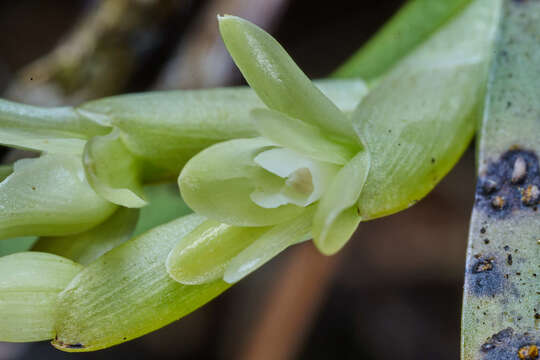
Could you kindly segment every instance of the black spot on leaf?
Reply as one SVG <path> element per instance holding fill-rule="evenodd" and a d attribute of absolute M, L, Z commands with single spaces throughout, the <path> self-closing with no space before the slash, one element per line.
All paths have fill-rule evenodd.
<path fill-rule="evenodd" d="M 504 218 L 510 216 L 515 210 L 528 211 L 534 211 L 534 209 L 540 202 L 540 169 L 538 157 L 534 152 L 518 149 L 512 149 L 503 154 L 498 161 L 489 164 L 485 173 L 479 179 L 476 190 L 476 197 L 475 206 L 485 212 L 491 217 Z"/>

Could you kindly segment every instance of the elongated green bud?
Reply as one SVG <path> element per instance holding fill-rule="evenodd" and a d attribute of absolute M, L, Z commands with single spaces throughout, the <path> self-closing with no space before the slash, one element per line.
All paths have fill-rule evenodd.
<path fill-rule="evenodd" d="M 2 276 L 0 280 L 0 341 L 19 342 L 38 341 L 52 339 L 55 335 L 54 327 L 55 323 L 56 299 L 58 295 L 83 267 L 69 260 L 55 255 L 36 252 L 24 252 L 6 256 L 0 258 L 0 272 Z"/>
<path fill-rule="evenodd" d="M 165 260 L 175 244 L 206 220 L 202 217 L 197 215 L 189 215 L 152 230 L 111 250 L 80 272 L 59 296 L 55 310 L 57 315 L 55 328 L 56 336 L 53 345 L 63 351 L 92 351 L 112 346 L 148 333 L 182 317 L 201 306 L 228 288 L 228 284 L 220 280 L 203 285 L 183 285 L 170 278 L 165 267 Z"/>
<path fill-rule="evenodd" d="M 192 285 L 208 283 L 222 278 L 229 261 L 250 244 L 258 237 L 269 229 L 268 227 L 237 227 L 207 220 L 186 236 L 182 238 L 168 256 L 166 265 L 168 273 L 174 280 L 187 285 Z"/>
<path fill-rule="evenodd" d="M 116 207 L 95 193 L 86 180 L 80 158 L 74 155 L 49 154 L 35 159 L 25 159 L 17 161 L 14 165 L 14 172 L 0 183 L 0 239 L 13 237 L 33 235 L 42 236 L 52 236 L 72 234 L 82 232 L 91 228 L 105 220 L 115 211 Z"/>

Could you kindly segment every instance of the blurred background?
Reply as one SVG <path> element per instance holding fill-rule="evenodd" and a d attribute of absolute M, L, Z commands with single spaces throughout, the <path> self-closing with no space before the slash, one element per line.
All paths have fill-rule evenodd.
<path fill-rule="evenodd" d="M 187 317 L 147 336 L 104 351 L 85 354 L 66 354 L 53 349 L 48 343 L 20 344 L 0 343 L 0 360 L 47 359 L 113 359 L 124 357 L 134 359 L 341 359 L 457 359 L 459 354 L 459 330 L 462 282 L 468 225 L 474 190 L 474 156 L 470 149 L 457 166 L 428 197 L 412 208 L 396 215 L 361 224 L 353 240 L 335 257 L 323 257 L 308 243 L 293 247 L 210 303 Z M 228 13 L 245 17 L 272 33 L 311 78 L 326 77 L 357 49 L 403 4 L 404 0 L 357 1 L 251 0 L 1 0 L 0 5 L 0 91 L 2 97 L 27 103 L 43 105 L 77 104 L 86 100 L 120 93 L 242 84 L 242 79 L 226 52 L 217 32 L 216 14 Z M 1 148 L 3 162 L 27 155 Z"/>

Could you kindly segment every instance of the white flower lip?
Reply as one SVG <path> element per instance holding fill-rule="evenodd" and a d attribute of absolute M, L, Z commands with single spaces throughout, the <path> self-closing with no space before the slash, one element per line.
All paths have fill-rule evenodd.
<path fill-rule="evenodd" d="M 284 179 L 283 186 L 279 189 L 258 189 L 251 194 L 251 200 L 258 205 L 265 208 L 275 208 L 287 204 L 294 204 L 300 206 L 305 207 L 320 199 L 332 179 L 338 171 L 340 167 L 336 165 L 324 162 L 318 161 L 294 151 L 286 148 L 275 148 L 261 153 L 254 158 L 254 162 L 266 170 Z"/>

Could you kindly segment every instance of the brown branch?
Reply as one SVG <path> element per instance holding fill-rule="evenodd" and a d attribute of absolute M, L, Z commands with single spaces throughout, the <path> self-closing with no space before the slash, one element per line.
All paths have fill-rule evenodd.
<path fill-rule="evenodd" d="M 173 57 L 159 78 L 155 86 L 158 89 L 197 88 L 221 86 L 225 84 L 229 84 L 234 80 L 233 63 L 225 48 L 218 31 L 216 15 L 221 14 L 234 14 L 245 18 L 267 29 L 274 25 L 288 2 L 288 0 L 215 0 L 210 2 L 197 19 Z"/>
<path fill-rule="evenodd" d="M 101 0 L 97 6 L 85 13 L 73 30 L 48 54 L 22 69 L 9 87 L 5 95 L 15 100 L 42 105 L 56 105 L 68 103 L 78 103 L 85 100 L 113 94 L 123 89 L 129 80 L 137 61 L 137 47 L 141 45 L 132 38 L 135 32 L 142 31 L 163 22 L 178 6 L 178 2 L 171 0 Z"/>
<path fill-rule="evenodd" d="M 239 359 L 244 360 L 269 360 L 290 359 L 294 357 L 310 327 L 312 321 L 319 308 L 339 262 L 340 255 L 329 257 L 321 255 L 310 242 L 306 244 L 293 248 L 287 262 L 276 277 L 273 288 L 268 291 L 269 297 L 262 314 L 258 319 L 247 344 L 246 348 L 242 349 Z"/>

